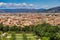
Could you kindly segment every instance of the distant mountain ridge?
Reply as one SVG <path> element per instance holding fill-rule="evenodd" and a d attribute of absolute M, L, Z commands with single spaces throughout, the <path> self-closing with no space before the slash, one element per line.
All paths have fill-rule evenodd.
<path fill-rule="evenodd" d="M 47 10 L 44 12 L 56 13 L 60 13 L 60 6 L 56 7 L 54 7 Z"/>
<path fill-rule="evenodd" d="M 36 12 L 40 13 L 38 12 L 43 13 L 60 13 L 60 6 L 58 7 L 56 7 L 48 9 L 42 9 L 44 8 L 38 9 L 0 9 L 0 13 L 15 13 L 26 12 Z"/>
<path fill-rule="evenodd" d="M 10 13 L 14 13 L 25 12 L 42 12 L 46 10 L 47 9 L 0 9 L 0 13 L 5 13 L 3 12 Z"/>

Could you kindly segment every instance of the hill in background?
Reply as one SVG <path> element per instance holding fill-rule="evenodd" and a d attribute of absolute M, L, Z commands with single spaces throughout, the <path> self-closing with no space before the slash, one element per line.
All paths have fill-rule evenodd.
<path fill-rule="evenodd" d="M 33 12 L 34 13 L 35 12 L 40 13 L 38 12 L 43 13 L 60 13 L 60 6 L 56 7 L 55 7 L 48 9 L 42 9 L 44 8 L 38 9 L 0 9 L 0 13 L 17 13 L 24 12 L 28 13 L 29 12 Z"/>

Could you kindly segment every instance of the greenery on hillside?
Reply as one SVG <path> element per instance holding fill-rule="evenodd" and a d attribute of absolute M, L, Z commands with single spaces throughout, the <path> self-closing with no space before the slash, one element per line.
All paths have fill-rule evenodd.
<path fill-rule="evenodd" d="M 9 26 L 2 26 L 4 25 L 0 24 L 0 31 L 4 32 L 2 33 L 12 31 L 14 32 L 18 32 L 16 33 L 21 32 L 30 33 L 34 33 L 38 38 L 39 40 L 39 38 L 43 40 L 45 39 L 46 40 L 60 40 L 60 27 L 58 26 L 53 26 L 47 23 L 43 23 L 41 24 L 29 26 L 25 26 L 24 28 L 18 27 L 15 25 L 11 27 Z M 24 38 L 24 39 L 28 39 L 24 37 L 27 35 L 23 34 Z M 15 36 L 14 39 L 15 40 Z M 1 33 L 0 32 L 0 34 L 1 34 Z"/>

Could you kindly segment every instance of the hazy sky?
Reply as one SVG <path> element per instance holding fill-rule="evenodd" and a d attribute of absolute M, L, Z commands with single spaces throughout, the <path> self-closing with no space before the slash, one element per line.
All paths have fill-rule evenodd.
<path fill-rule="evenodd" d="M 50 8 L 58 6 L 60 6 L 60 0 L 0 0 L 0 9 L 3 8 L 37 8 L 35 9 L 42 8 Z"/>

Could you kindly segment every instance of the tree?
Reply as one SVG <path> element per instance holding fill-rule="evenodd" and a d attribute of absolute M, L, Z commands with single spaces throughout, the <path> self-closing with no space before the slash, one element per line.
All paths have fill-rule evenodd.
<path fill-rule="evenodd" d="M 3 27 L 3 32 L 5 32 L 9 31 L 9 26 L 8 25 Z"/>
<path fill-rule="evenodd" d="M 32 32 L 32 27 L 28 26 L 25 26 L 23 29 L 24 32 Z"/>
<path fill-rule="evenodd" d="M 9 27 L 10 29 L 10 31 L 17 31 L 18 27 L 15 25 L 11 27 Z"/>
<path fill-rule="evenodd" d="M 2 31 L 4 26 L 2 25 L 4 24 L 0 23 L 0 31 Z"/>
<path fill-rule="evenodd" d="M 50 37 L 51 40 L 53 39 L 54 40 L 54 36 L 55 38 L 57 31 L 58 33 L 58 26 L 53 26 L 47 23 L 41 23 L 43 24 L 36 25 L 33 30 L 35 33 L 37 35 L 41 37 Z"/>

